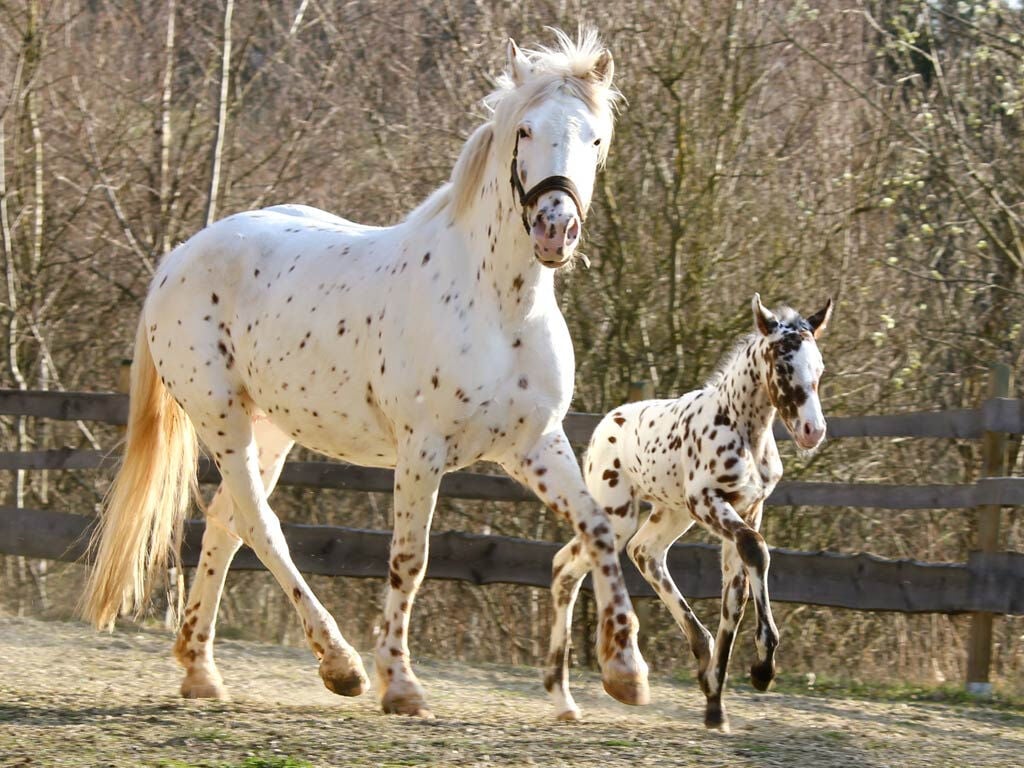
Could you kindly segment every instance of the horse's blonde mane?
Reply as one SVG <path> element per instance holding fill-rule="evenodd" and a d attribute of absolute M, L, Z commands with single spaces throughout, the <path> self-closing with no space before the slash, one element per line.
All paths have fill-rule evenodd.
<path fill-rule="evenodd" d="M 583 101 L 594 114 L 612 125 L 614 109 L 622 95 L 596 71 L 606 51 L 595 30 L 582 30 L 575 42 L 560 30 L 553 29 L 557 43 L 553 48 L 521 49 L 530 64 L 530 72 L 522 83 L 517 84 L 509 71 L 497 77 L 495 90 L 485 98 L 484 104 L 492 113 L 492 119 L 476 129 L 462 149 L 448 182 L 436 190 L 407 217 L 407 221 L 422 221 L 447 212 L 454 220 L 468 210 L 477 192 L 492 149 L 511 155 L 516 129 L 524 114 L 536 104 L 562 90 Z M 605 160 L 610 142 L 606 141 L 601 147 L 599 159 L 602 164 Z"/>

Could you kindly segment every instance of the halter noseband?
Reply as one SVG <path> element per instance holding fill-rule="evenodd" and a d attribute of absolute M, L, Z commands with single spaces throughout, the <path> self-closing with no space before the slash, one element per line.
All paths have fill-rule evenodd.
<path fill-rule="evenodd" d="M 570 178 L 560 175 L 555 175 L 544 178 L 527 191 L 523 186 L 519 178 L 518 169 L 518 154 L 519 136 L 517 136 L 511 162 L 511 183 L 514 192 L 518 195 L 522 210 L 521 216 L 525 231 L 529 234 L 531 229 L 528 218 L 527 211 L 528 207 L 536 202 L 540 196 L 547 192 L 556 190 L 564 192 L 571 198 L 575 205 L 582 224 L 585 220 L 586 213 L 580 199 L 577 187 Z"/>

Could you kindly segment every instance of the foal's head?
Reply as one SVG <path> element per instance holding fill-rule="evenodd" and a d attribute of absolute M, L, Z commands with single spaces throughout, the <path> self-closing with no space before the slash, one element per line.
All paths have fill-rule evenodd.
<path fill-rule="evenodd" d="M 762 306 L 759 294 L 754 294 L 752 305 L 757 332 L 768 341 L 764 355 L 766 383 L 770 400 L 800 449 L 810 450 L 818 446 L 825 436 L 826 426 L 819 398 L 818 387 L 824 366 L 816 341 L 827 326 L 834 305 L 830 297 L 822 309 L 805 319 L 796 312 L 787 308 L 774 313 Z"/>
<path fill-rule="evenodd" d="M 583 34 L 575 42 L 557 30 L 558 47 L 525 52 L 509 40 L 507 72 L 489 101 L 495 111 L 495 143 L 499 152 L 506 152 L 510 165 L 510 180 L 523 223 L 532 240 L 535 255 L 542 265 L 552 268 L 564 267 L 572 260 L 592 198 L 597 168 L 605 160 L 613 129 L 613 106 L 619 95 L 612 85 L 614 66 L 612 56 L 593 32 Z"/>

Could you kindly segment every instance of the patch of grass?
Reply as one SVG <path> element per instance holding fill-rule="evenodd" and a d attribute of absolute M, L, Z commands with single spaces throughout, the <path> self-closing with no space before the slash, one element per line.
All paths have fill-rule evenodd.
<path fill-rule="evenodd" d="M 191 738 L 201 741 L 208 741 L 212 742 L 230 740 L 231 734 L 225 730 L 213 728 L 201 729 L 191 734 Z"/>
<path fill-rule="evenodd" d="M 241 763 L 237 764 L 237 768 L 313 768 L 313 764 L 305 760 L 291 757 L 271 756 L 250 756 Z M 235 766 L 225 766 L 225 768 L 235 768 Z"/>
<path fill-rule="evenodd" d="M 637 742 L 625 739 L 609 739 L 601 742 L 603 746 L 616 747 L 632 747 L 637 746 Z"/>
<path fill-rule="evenodd" d="M 961 685 L 949 684 L 934 686 L 900 682 L 886 683 L 834 678 L 818 676 L 813 685 L 809 685 L 804 674 L 780 674 L 775 681 L 773 690 L 780 693 L 825 696 L 838 696 L 885 701 L 919 701 L 1024 712 L 1024 697 L 998 692 L 990 698 L 980 698 L 968 693 Z"/>

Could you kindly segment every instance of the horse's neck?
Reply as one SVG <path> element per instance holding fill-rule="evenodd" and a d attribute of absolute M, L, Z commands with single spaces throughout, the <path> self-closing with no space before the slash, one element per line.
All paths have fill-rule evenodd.
<path fill-rule="evenodd" d="M 466 250 L 467 268 L 479 273 L 480 292 L 493 296 L 503 314 L 510 317 L 524 316 L 546 306 L 555 307 L 553 270 L 542 267 L 534 256 L 532 242 L 522 223 L 522 210 L 510 184 L 508 166 L 498 161 L 492 152 L 481 185 L 481 193 L 475 194 L 469 209 L 463 212 L 453 226 L 459 231 Z"/>
<path fill-rule="evenodd" d="M 727 411 L 733 424 L 746 435 L 753 446 L 761 446 L 764 440 L 772 434 L 772 427 L 777 410 L 772 404 L 768 391 L 765 353 L 767 344 L 763 337 L 757 336 L 744 345 L 728 364 L 717 386 L 716 396 L 720 410 Z"/>

